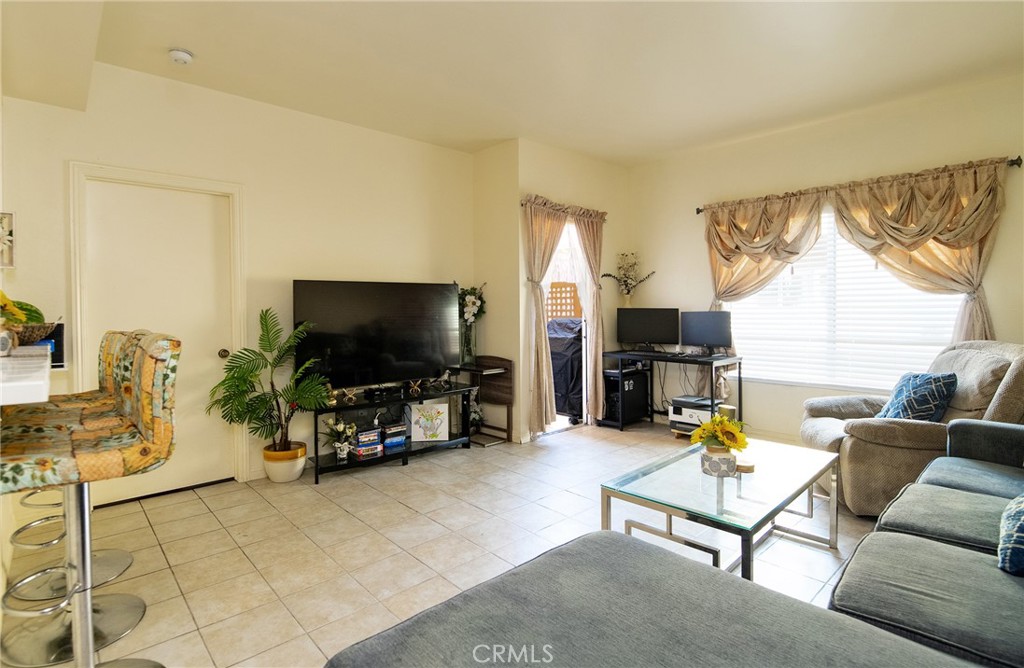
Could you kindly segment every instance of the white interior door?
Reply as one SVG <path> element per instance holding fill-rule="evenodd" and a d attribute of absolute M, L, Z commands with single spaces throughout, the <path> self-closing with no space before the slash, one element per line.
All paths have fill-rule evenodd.
<path fill-rule="evenodd" d="M 98 387 L 96 357 L 104 331 L 144 329 L 171 334 L 183 341 L 176 384 L 175 449 L 169 460 L 156 471 L 93 484 L 95 503 L 106 503 L 236 477 L 236 431 L 216 415 L 205 415 L 209 389 L 220 379 L 222 363 L 217 351 L 234 347 L 232 286 L 233 264 L 231 197 L 221 194 L 132 182 L 82 178 L 76 187 L 77 219 L 78 341 L 75 346 L 79 391 Z"/>

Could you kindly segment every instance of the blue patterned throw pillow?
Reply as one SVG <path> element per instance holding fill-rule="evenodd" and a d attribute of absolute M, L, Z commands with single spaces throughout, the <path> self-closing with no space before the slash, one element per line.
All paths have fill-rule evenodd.
<path fill-rule="evenodd" d="M 907 373 L 902 376 L 893 391 L 889 400 L 875 418 L 896 418 L 922 420 L 937 422 L 941 420 L 956 390 L 958 377 L 953 373 L 932 374 L 928 373 Z"/>
<path fill-rule="evenodd" d="M 1024 576 L 1024 493 L 1009 502 L 1002 515 L 1000 527 L 1000 541 L 998 547 L 998 564 L 1000 569 L 1015 576 Z"/>

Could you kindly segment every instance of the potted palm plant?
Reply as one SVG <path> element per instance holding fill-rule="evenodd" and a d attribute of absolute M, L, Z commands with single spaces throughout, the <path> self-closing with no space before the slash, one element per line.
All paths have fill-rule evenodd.
<path fill-rule="evenodd" d="M 269 308 L 261 311 L 259 317 L 260 331 L 257 348 L 243 348 L 231 354 L 225 362 L 223 379 L 210 390 L 210 401 L 206 408 L 207 414 L 217 409 L 224 420 L 231 424 L 245 424 L 251 434 L 273 441 L 263 448 L 265 471 L 273 482 L 285 482 L 297 479 L 301 475 L 305 462 L 306 444 L 291 441 L 289 433 L 290 422 L 296 413 L 326 406 L 331 395 L 326 378 L 309 370 L 315 359 L 307 361 L 289 374 L 286 366 L 293 362 L 296 346 L 307 334 L 313 324 L 304 322 L 286 336 L 275 312 Z"/>

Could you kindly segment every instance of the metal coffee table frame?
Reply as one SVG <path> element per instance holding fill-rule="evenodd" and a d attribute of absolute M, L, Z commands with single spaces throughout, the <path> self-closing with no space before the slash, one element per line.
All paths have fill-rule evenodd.
<path fill-rule="evenodd" d="M 761 519 L 746 529 L 731 525 L 721 518 L 611 489 L 603 484 L 601 490 L 601 530 L 611 530 L 611 502 L 613 498 L 661 512 L 665 514 L 665 530 L 634 520 L 625 520 L 624 525 L 625 533 L 631 535 L 634 528 L 709 554 L 715 567 L 720 567 L 721 549 L 675 533 L 671 524 L 673 516 L 740 536 L 741 555 L 724 569 L 731 572 L 740 566 L 742 578 L 753 580 L 753 556 L 756 548 L 777 531 L 780 535 L 823 544 L 832 549 L 837 548 L 838 518 L 838 455 L 833 455 L 830 461 L 776 505 L 765 512 Z M 780 513 L 787 512 L 809 518 L 813 517 L 813 498 L 828 498 L 829 533 L 826 537 L 779 525 L 774 521 Z M 813 493 L 813 484 L 827 472 L 829 487 L 826 494 Z M 787 508 L 802 495 L 806 495 L 807 502 L 806 511 Z M 723 505 L 724 479 L 718 477 L 716 481 L 719 510 Z M 684 456 L 698 456 L 702 446 L 688 448 Z M 742 497 L 742 472 L 737 477 L 737 495 Z M 681 457 L 674 455 L 667 463 L 678 461 Z M 621 479 L 637 472 L 631 472 L 617 478 Z M 636 471 L 641 471 L 652 466 L 648 465 Z"/>

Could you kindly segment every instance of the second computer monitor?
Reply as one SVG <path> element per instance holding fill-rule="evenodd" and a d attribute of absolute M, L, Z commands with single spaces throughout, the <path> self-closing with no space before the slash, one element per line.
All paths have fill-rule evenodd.
<path fill-rule="evenodd" d="M 698 346 L 710 349 L 717 347 L 732 347 L 731 320 L 731 313 L 727 311 L 699 311 L 697 312 L 679 312 L 679 344 L 685 346 Z"/>

